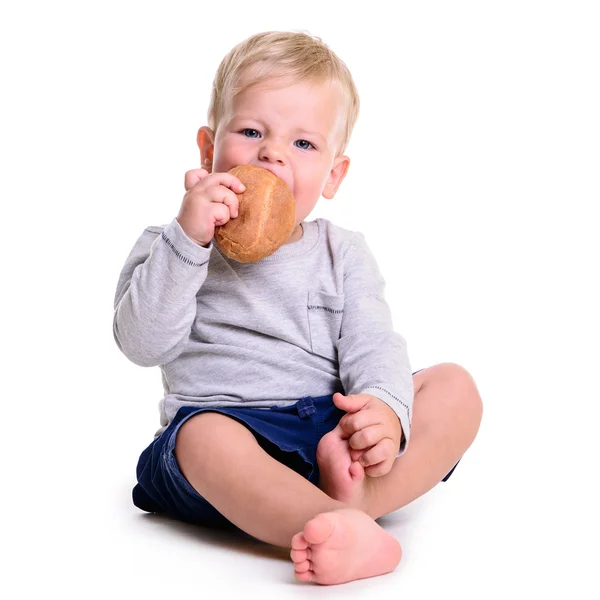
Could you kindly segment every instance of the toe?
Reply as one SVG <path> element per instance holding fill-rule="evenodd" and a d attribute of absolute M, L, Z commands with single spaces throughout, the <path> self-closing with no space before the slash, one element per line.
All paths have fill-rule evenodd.
<path fill-rule="evenodd" d="M 319 442 L 317 446 L 316 456 L 319 461 L 323 461 L 323 459 L 327 459 L 331 454 L 336 449 L 339 442 L 333 430 L 323 436 Z"/>
<path fill-rule="evenodd" d="M 307 550 L 298 550 L 292 549 L 290 553 L 291 558 L 294 563 L 300 563 L 304 561 L 308 560 L 308 554 Z"/>
<path fill-rule="evenodd" d="M 303 572 L 299 573 L 300 572 L 295 572 L 295 576 L 298 581 L 308 582 L 312 581 L 314 577 L 314 573 L 311 570 Z"/>
<path fill-rule="evenodd" d="M 353 481 L 358 482 L 362 481 L 364 479 L 365 473 L 364 467 L 358 462 L 354 462 L 350 465 L 349 471 Z"/>
<path fill-rule="evenodd" d="M 305 561 L 298 563 L 295 564 L 294 567 L 296 573 L 303 573 L 312 569 L 312 565 L 311 565 L 310 561 L 306 560 Z"/>
<path fill-rule="evenodd" d="M 291 548 L 295 550 L 304 550 L 308 548 L 308 543 L 303 534 L 303 532 L 299 532 L 292 537 L 291 544 Z"/>
<path fill-rule="evenodd" d="M 326 541 L 332 534 L 335 528 L 335 522 L 333 516 L 329 513 L 323 513 L 318 515 L 306 523 L 303 533 L 306 541 L 311 544 L 320 544 Z"/>

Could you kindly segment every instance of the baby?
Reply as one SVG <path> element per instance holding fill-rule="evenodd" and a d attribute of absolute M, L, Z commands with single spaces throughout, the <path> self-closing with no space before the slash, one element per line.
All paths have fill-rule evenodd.
<path fill-rule="evenodd" d="M 139 459 L 132 502 L 140 509 L 207 526 L 237 528 L 264 542 L 290 549 L 297 580 L 331 585 L 394 571 L 402 556 L 401 546 L 375 519 L 406 505 L 449 476 L 477 433 L 483 409 L 476 385 L 466 369 L 448 362 L 411 374 L 405 340 L 393 330 L 390 311 L 383 296 L 385 284 L 363 234 L 338 227 L 327 219 L 306 220 L 321 196 L 333 200 L 349 168 L 350 160 L 344 153 L 359 111 L 358 91 L 346 66 L 321 40 L 302 33 L 270 32 L 252 36 L 234 48 L 223 60 L 214 79 L 208 122 L 197 134 L 202 167 L 185 173 L 185 193 L 178 215 L 168 225 L 147 228 L 135 244 L 120 275 L 115 297 L 114 336 L 120 350 L 140 366 L 160 366 L 165 394 L 159 405 L 161 426 Z M 271 255 L 254 263 L 240 263 L 226 257 L 213 238 L 214 230 L 238 216 L 238 195 L 245 187 L 228 170 L 246 163 L 267 169 L 288 183 L 296 203 L 296 225 L 288 241 Z"/>

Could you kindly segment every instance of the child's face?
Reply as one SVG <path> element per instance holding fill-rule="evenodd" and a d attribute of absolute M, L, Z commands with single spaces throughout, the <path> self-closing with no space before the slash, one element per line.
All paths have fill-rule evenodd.
<path fill-rule="evenodd" d="M 333 198 L 346 173 L 350 160 L 345 156 L 335 156 L 339 145 L 343 112 L 337 87 L 313 81 L 293 83 L 288 77 L 268 80 L 247 89 L 236 97 L 229 112 L 219 124 L 216 135 L 208 128 L 202 128 L 198 133 L 198 141 L 201 151 L 202 166 L 207 167 L 206 159 L 213 161 L 208 170 L 215 172 L 226 172 L 235 166 L 249 164 L 266 168 L 285 181 L 293 193 L 296 203 L 296 227 L 290 241 L 296 241 L 302 234 L 298 224 L 306 218 L 321 197 Z"/>

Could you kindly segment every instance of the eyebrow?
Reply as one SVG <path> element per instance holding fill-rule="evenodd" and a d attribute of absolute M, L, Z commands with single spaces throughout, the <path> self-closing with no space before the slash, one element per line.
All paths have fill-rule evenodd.
<path fill-rule="evenodd" d="M 321 140 L 325 141 L 325 139 L 323 135 L 317 132 L 310 131 L 303 129 L 298 129 L 297 131 L 300 133 L 309 135 L 321 138 Z"/>

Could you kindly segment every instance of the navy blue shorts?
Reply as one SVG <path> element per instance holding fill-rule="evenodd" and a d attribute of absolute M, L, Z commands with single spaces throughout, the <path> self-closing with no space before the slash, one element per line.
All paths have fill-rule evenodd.
<path fill-rule="evenodd" d="M 317 446 L 321 438 L 336 427 L 345 412 L 335 407 L 332 394 L 319 397 L 303 397 L 293 405 L 263 409 L 244 407 L 223 408 L 187 406 L 181 407 L 168 427 L 141 453 L 136 470 L 138 482 L 132 493 L 134 505 L 147 512 L 167 514 L 182 521 L 218 528 L 236 528 L 195 490 L 180 471 L 174 452 L 177 432 L 183 423 L 192 416 L 206 411 L 224 414 L 243 424 L 253 433 L 261 447 L 277 460 L 297 472 L 316 486 L 319 481 L 319 471 L 316 455 Z M 455 465 L 442 481 L 447 481 L 456 467 Z"/>

